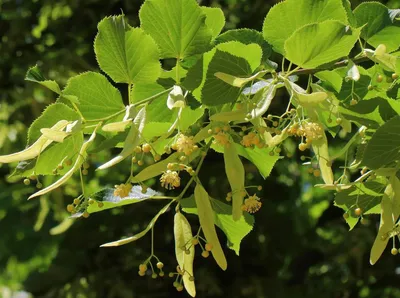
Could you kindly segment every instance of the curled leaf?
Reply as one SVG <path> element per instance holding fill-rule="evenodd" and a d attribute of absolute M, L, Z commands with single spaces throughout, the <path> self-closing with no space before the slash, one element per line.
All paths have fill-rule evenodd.
<path fill-rule="evenodd" d="M 251 119 L 254 119 L 261 116 L 266 113 L 271 103 L 273 98 L 275 97 L 276 91 L 278 88 L 282 86 L 282 84 L 278 84 L 272 83 L 266 87 L 257 92 L 254 96 L 253 99 L 256 105 L 254 109 L 250 111 Z"/>
<path fill-rule="evenodd" d="M 180 268 L 183 272 L 183 281 L 186 291 L 193 297 L 195 297 L 196 293 L 195 285 L 194 280 L 190 280 L 190 277 L 193 276 L 193 264 L 195 252 L 195 246 L 190 243 L 193 238 L 191 226 L 183 214 L 177 211 L 174 218 L 174 227 L 175 249 L 175 253 L 178 264 Z"/>
<path fill-rule="evenodd" d="M 243 203 L 243 199 L 244 197 L 243 193 L 245 190 L 244 186 L 245 178 L 245 173 L 243 165 L 240 159 L 235 146 L 233 142 L 224 146 L 224 155 L 225 171 L 232 190 L 232 216 L 235 221 L 239 220 L 243 212 L 241 208 Z"/>
<path fill-rule="evenodd" d="M 170 110 L 171 110 L 174 108 L 181 108 L 185 107 L 185 100 L 181 87 L 177 85 L 175 85 L 169 94 L 167 100 L 167 105 Z"/>
<path fill-rule="evenodd" d="M 38 140 L 29 147 L 22 151 L 8 155 L 0 156 L 0 163 L 9 163 L 19 161 L 23 161 L 35 158 L 54 141 L 43 135 L 38 138 Z M 60 131 L 64 129 L 67 125 L 68 121 L 64 120 L 60 120 L 50 129 L 53 131 Z"/>
<path fill-rule="evenodd" d="M 120 162 L 132 154 L 139 143 L 142 136 L 142 132 L 144 128 L 146 119 L 146 107 L 143 107 L 138 113 L 134 120 L 132 124 L 129 132 L 125 140 L 123 150 L 115 157 L 106 163 L 100 166 L 98 169 L 101 170 L 111 167 Z"/>
<path fill-rule="evenodd" d="M 222 270 L 227 270 L 227 262 L 223 251 L 218 238 L 215 227 L 214 222 L 214 213 L 210 201 L 208 194 L 204 188 L 201 184 L 197 183 L 194 193 L 196 203 L 198 211 L 199 219 L 205 238 L 208 243 L 212 244 L 212 248 L 211 252 L 215 260 Z"/>
<path fill-rule="evenodd" d="M 354 62 L 350 60 L 347 69 L 348 67 L 348 70 L 345 79 L 347 81 L 351 80 L 356 81 L 358 81 L 360 78 L 360 73 L 356 64 L 354 64 Z"/>
<path fill-rule="evenodd" d="M 74 164 L 68 172 L 58 180 L 54 183 L 47 187 L 31 195 L 28 199 L 31 199 L 45 194 L 59 187 L 69 180 L 75 171 L 79 169 L 84 161 L 87 155 L 87 150 L 88 148 L 94 140 L 96 136 L 96 132 L 99 126 L 99 124 L 95 129 L 90 137 L 82 146 L 80 150 L 77 158 Z"/>

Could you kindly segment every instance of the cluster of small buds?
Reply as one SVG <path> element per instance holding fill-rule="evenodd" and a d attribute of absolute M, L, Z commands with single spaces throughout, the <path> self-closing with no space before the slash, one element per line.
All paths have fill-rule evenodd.
<path fill-rule="evenodd" d="M 177 265 L 176 270 L 176 272 L 171 272 L 169 273 L 169 277 L 173 277 L 176 276 L 176 278 L 174 282 L 173 281 L 173 285 L 176 289 L 179 292 L 183 291 L 184 288 L 183 283 L 183 275 L 185 272 L 185 271 L 181 269 L 179 265 Z M 188 278 L 192 281 L 194 281 L 194 277 L 192 276 L 191 276 Z"/>
<path fill-rule="evenodd" d="M 40 189 L 41 188 L 43 187 L 42 183 L 41 183 L 36 175 L 33 175 L 28 178 L 25 178 L 23 181 L 23 183 L 27 186 L 31 184 L 31 180 L 34 181 L 36 180 L 36 188 Z"/>
<path fill-rule="evenodd" d="M 147 143 L 145 143 L 140 146 L 136 146 L 134 152 L 137 155 L 132 157 L 132 163 L 136 163 L 140 166 L 143 166 L 145 162 L 144 162 L 143 158 L 145 153 L 152 153 L 154 161 L 155 162 L 157 162 L 161 160 L 161 155 L 157 154 L 151 144 Z M 151 159 L 150 161 L 148 160 L 149 163 L 151 163 Z M 139 156 L 140 154 L 140 158 Z"/>
<path fill-rule="evenodd" d="M 175 171 L 168 170 L 164 172 L 163 173 L 160 179 L 161 185 L 163 187 L 170 190 L 176 188 L 180 186 L 180 178 L 178 173 L 179 172 Z"/>
<path fill-rule="evenodd" d="M 124 198 L 128 196 L 132 188 L 132 185 L 129 183 L 125 184 L 115 185 L 114 196 L 118 196 L 122 198 Z"/>
<path fill-rule="evenodd" d="M 171 147 L 173 149 L 179 152 L 183 152 L 186 156 L 192 155 L 191 154 L 198 149 L 198 147 L 193 140 L 193 136 L 187 136 L 183 134 L 179 134 L 175 142 Z"/>
<path fill-rule="evenodd" d="M 201 249 L 202 249 L 202 254 L 201 252 L 202 257 L 206 258 L 209 256 L 210 252 L 213 248 L 213 245 L 210 243 L 206 242 L 203 238 L 199 236 L 195 236 L 190 242 L 190 243 L 185 244 L 189 246 L 185 246 L 181 248 L 188 254 L 190 253 L 190 248 L 193 246 L 200 245 Z M 204 245 L 199 241 L 202 240 L 204 241 Z"/>
<path fill-rule="evenodd" d="M 260 198 L 258 197 L 254 194 L 253 196 L 250 196 L 244 200 L 244 202 L 242 206 L 242 210 L 247 212 L 250 213 L 254 213 L 260 210 L 262 203 L 260 202 Z"/>
<path fill-rule="evenodd" d="M 82 196 L 79 197 L 74 199 L 72 204 L 68 204 L 67 207 L 67 211 L 72 214 L 74 214 L 78 212 L 82 212 L 82 217 L 84 218 L 88 218 L 90 214 L 87 210 L 88 205 L 93 205 L 96 201 L 92 199 L 91 198 L 87 199 Z M 100 201 L 101 202 L 97 202 L 98 209 L 99 208 L 102 208 L 104 205 L 104 203 Z"/>
<path fill-rule="evenodd" d="M 308 169 L 308 173 L 310 174 L 315 176 L 313 177 L 319 177 L 321 176 L 321 172 L 320 169 L 315 168 L 311 167 L 309 168 Z"/>
<path fill-rule="evenodd" d="M 143 277 L 144 275 L 145 277 L 147 270 L 148 272 L 148 268 L 147 264 L 149 264 L 151 269 L 151 275 L 153 279 L 156 279 L 158 276 L 163 277 L 165 274 L 163 270 L 164 264 L 158 260 L 158 258 L 154 256 L 152 256 L 143 263 L 139 265 L 139 268 L 138 275 Z M 151 262 L 152 257 L 154 257 L 157 259 L 156 268 L 160 269 L 158 274 L 155 272 L 153 264 Z"/>
<path fill-rule="evenodd" d="M 90 167 L 90 166 L 89 162 L 84 162 L 82 166 L 82 174 L 84 175 L 88 175 L 88 170 Z"/>
<path fill-rule="evenodd" d="M 242 138 L 241 144 L 246 147 L 248 147 L 257 146 L 258 148 L 262 148 L 266 145 L 265 144 L 260 137 L 260 135 L 254 132 L 251 132 L 246 135 L 245 134 Z"/>

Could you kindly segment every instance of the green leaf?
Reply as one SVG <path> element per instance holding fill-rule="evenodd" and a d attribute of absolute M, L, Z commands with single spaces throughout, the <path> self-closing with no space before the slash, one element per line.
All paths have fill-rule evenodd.
<path fill-rule="evenodd" d="M 179 121 L 179 127 L 181 131 L 186 131 L 203 116 L 205 110 L 203 107 L 199 107 L 193 110 L 188 106 L 182 110 L 181 117 Z"/>
<path fill-rule="evenodd" d="M 343 80 L 341 76 L 337 73 L 333 71 L 332 71 L 324 70 L 326 71 L 321 71 L 315 74 L 316 77 L 320 79 L 323 83 L 328 85 L 332 88 L 337 92 L 340 92 L 342 85 Z"/>
<path fill-rule="evenodd" d="M 357 222 L 358 221 L 353 220 L 359 218 L 354 211 L 356 208 L 360 208 L 363 214 L 366 213 L 377 205 L 380 204 L 386 184 L 382 181 L 367 181 L 367 182 L 354 185 L 347 189 L 344 189 L 337 193 L 335 197 L 335 204 L 340 207 L 344 209 L 350 215 L 349 219 L 354 219 L 349 222 L 355 224 L 349 228 L 352 229 Z"/>
<path fill-rule="evenodd" d="M 125 109 L 120 92 L 114 87 L 111 84 L 103 75 L 93 72 L 87 72 L 71 78 L 62 93 L 64 95 L 72 95 L 77 97 L 79 101 L 79 105 L 77 105 L 80 111 L 86 120 L 92 120 L 99 119 L 110 116 Z"/>
<path fill-rule="evenodd" d="M 98 25 L 98 33 L 95 39 L 94 48 L 97 60 L 102 70 L 113 79 L 116 83 L 126 83 L 131 84 L 155 82 L 159 76 L 161 71 L 161 66 L 159 60 L 159 51 L 157 46 L 153 39 L 140 28 L 132 28 L 124 22 L 124 15 L 110 17 L 104 18 Z"/>
<path fill-rule="evenodd" d="M 190 90 L 194 89 L 193 95 L 203 103 L 209 106 L 213 106 L 235 101 L 240 94 L 240 88 L 232 86 L 222 80 L 218 79 L 215 74 L 223 69 L 226 74 L 239 77 L 247 77 L 251 75 L 260 64 L 262 53 L 261 48 L 256 44 L 251 44 L 247 45 L 235 41 L 221 44 L 220 44 L 213 50 L 204 54 L 203 58 L 199 60 L 195 66 L 190 69 L 183 85 Z"/>
<path fill-rule="evenodd" d="M 142 134 L 144 139 L 146 140 L 150 140 L 155 137 L 158 136 L 160 136 L 166 133 L 168 133 L 167 132 L 171 126 L 171 123 L 167 122 L 150 122 L 148 123 L 147 123 L 143 130 L 143 132 Z"/>
<path fill-rule="evenodd" d="M 347 24 L 347 14 L 342 4 L 342 0 L 287 0 L 279 3 L 270 9 L 265 19 L 263 27 L 263 36 L 273 47 L 276 52 L 283 54 L 287 48 L 284 48 L 285 41 L 298 29 L 305 25 L 312 23 L 321 22 L 328 20 L 336 20 Z M 327 39 L 329 35 L 325 35 L 323 39 L 318 40 L 318 41 Z M 308 48 L 305 47 L 300 50 L 303 51 Z"/>
<path fill-rule="evenodd" d="M 214 217 L 215 223 L 225 234 L 227 238 L 228 242 L 228 247 L 233 250 L 239 257 L 240 248 L 240 244 L 244 237 L 249 234 L 253 227 L 254 223 L 254 216 L 247 213 L 237 221 L 234 221 L 232 217 L 232 207 L 229 205 L 215 199 L 211 199 L 211 203 L 214 211 Z M 182 200 L 181 204 L 184 212 L 191 214 L 198 214 L 198 213 L 193 196 L 192 197 Z"/>
<path fill-rule="evenodd" d="M 106 188 L 99 191 L 89 196 L 89 199 L 95 200 L 96 202 L 92 204 L 89 204 L 86 210 L 89 213 L 93 213 L 127 205 L 138 203 L 150 199 L 155 196 L 159 196 L 162 194 L 149 188 L 148 187 L 146 192 L 143 195 L 141 186 L 136 185 L 132 187 L 132 188 L 128 196 L 123 198 L 114 195 L 114 188 Z M 99 207 L 99 202 L 102 202 L 102 207 Z"/>
<path fill-rule="evenodd" d="M 378 129 L 373 135 L 369 141 L 366 147 L 363 158 L 363 164 L 372 170 L 376 170 L 380 168 L 390 166 L 394 161 L 399 161 L 400 157 L 400 116 L 396 116 L 387 122 Z"/>
<path fill-rule="evenodd" d="M 263 56 L 262 60 L 267 61 L 270 56 L 272 52 L 272 48 L 265 40 L 261 33 L 255 30 L 245 28 L 243 29 L 236 29 L 227 31 L 222 34 L 216 38 L 215 43 L 218 44 L 224 43 L 232 41 L 237 41 L 241 43 L 246 45 L 254 43 L 254 44 L 258 44 L 261 48 L 263 52 Z"/>
<path fill-rule="evenodd" d="M 201 227 L 205 237 L 206 241 L 212 245 L 212 249 L 211 252 L 215 260 L 219 266 L 223 270 L 227 270 L 227 262 L 216 232 L 214 224 L 214 212 L 210 200 L 209 195 L 201 184 L 197 183 L 194 191 L 194 195 L 198 212 L 199 219 Z"/>
<path fill-rule="evenodd" d="M 165 94 L 155 99 L 147 105 L 147 121 L 150 122 L 171 122 L 171 123 L 175 120 L 174 117 L 175 116 L 174 112 L 167 108 L 166 101 L 167 101 L 168 93 Z M 131 91 L 132 103 L 135 103 L 155 95 L 166 90 L 163 86 L 155 83 L 150 84 L 138 84 L 134 85 Z"/>
<path fill-rule="evenodd" d="M 196 291 L 194 281 L 190 279 L 193 275 L 193 263 L 195 255 L 195 246 L 191 244 L 193 237 L 192 230 L 190 225 L 188 221 L 182 213 L 177 212 L 174 217 L 174 227 L 175 249 L 175 253 L 178 265 L 183 272 L 182 277 L 183 282 L 186 290 L 192 297 L 195 297 Z"/>
<path fill-rule="evenodd" d="M 349 25 L 352 27 L 357 27 L 357 24 L 356 19 L 352 10 L 351 3 L 351 1 L 349 0 L 342 0 L 342 4 L 346 12 Z"/>
<path fill-rule="evenodd" d="M 341 92 L 336 93 L 337 98 L 341 101 L 350 102 L 352 98 L 356 99 L 358 101 L 364 98 L 368 93 L 368 87 L 371 82 L 371 77 L 367 70 L 359 66 L 355 66 L 355 68 L 340 68 L 333 71 L 337 73 L 346 80 L 342 84 Z"/>
<path fill-rule="evenodd" d="M 361 3 L 354 11 L 358 27 L 364 26 L 361 32 L 361 37 L 367 41 L 372 46 L 376 47 L 380 44 L 385 44 L 388 52 L 392 52 L 398 49 L 400 45 L 400 27 L 394 25 L 390 17 L 388 8 L 383 4 L 376 2 L 367 2 L 365 3 Z"/>
<path fill-rule="evenodd" d="M 225 24 L 225 17 L 223 12 L 220 8 L 212 7 L 201 7 L 202 11 L 206 14 L 206 22 L 205 20 L 206 25 L 212 32 L 212 39 L 214 39 L 219 35 Z"/>
<path fill-rule="evenodd" d="M 119 240 L 103 244 L 101 247 L 109 247 L 120 246 L 137 240 L 141 238 L 146 235 L 149 230 L 153 227 L 160 216 L 168 210 L 169 210 L 170 205 L 175 201 L 171 200 L 171 202 L 164 206 L 156 215 L 150 222 L 146 228 L 142 231 L 136 235 Z"/>
<path fill-rule="evenodd" d="M 379 107 L 375 106 L 373 102 L 369 103 L 369 101 L 363 101 L 358 104 L 347 108 L 339 107 L 338 111 L 342 114 L 345 115 L 346 119 L 357 123 L 365 126 L 369 128 L 377 128 L 384 123 L 379 111 Z M 375 108 L 372 112 L 367 108 L 369 106 Z"/>
<path fill-rule="evenodd" d="M 307 25 L 295 31 L 291 37 L 286 40 L 285 45 L 286 57 L 292 62 L 304 68 L 314 68 L 327 63 L 331 62 L 348 55 L 358 39 L 361 29 L 352 29 L 337 21 L 324 21 L 326 22 Z M 325 42 L 320 42 L 322 40 Z"/>
<path fill-rule="evenodd" d="M 206 13 L 200 7 L 195 0 L 146 0 L 140 10 L 139 14 L 141 25 L 145 32 L 151 35 L 158 45 L 161 51 L 161 58 L 173 58 L 182 59 L 189 56 L 202 53 L 209 50 L 211 39 L 214 33 L 206 26 Z"/>
<path fill-rule="evenodd" d="M 73 121 L 80 119 L 79 115 L 73 110 L 66 105 L 61 103 L 56 103 L 48 106 L 46 108 L 38 118 L 33 122 L 29 128 L 28 133 L 28 139 L 27 143 L 31 144 L 37 140 L 42 134 L 40 130 L 44 128 L 49 128 L 53 126 L 62 119 L 62 120 Z"/>
<path fill-rule="evenodd" d="M 58 83 L 53 80 L 46 80 L 42 73 L 37 65 L 34 66 L 28 69 L 27 74 L 26 72 L 25 80 L 34 82 L 38 83 L 43 86 L 58 94 L 62 93 L 61 92 L 60 88 L 58 84 Z"/>

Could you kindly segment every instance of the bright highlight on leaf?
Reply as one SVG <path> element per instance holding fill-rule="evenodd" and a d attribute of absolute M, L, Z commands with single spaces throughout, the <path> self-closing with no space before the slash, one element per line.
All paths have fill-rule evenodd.
<path fill-rule="evenodd" d="M 330 62 L 333 62 L 340 58 L 347 56 L 358 39 L 361 29 L 353 29 L 338 21 L 325 21 L 325 22 L 306 25 L 295 31 L 286 41 L 284 45 L 287 59 L 301 67 L 306 68 L 314 68 Z M 324 39 L 323 43 L 319 42 Z"/>
<path fill-rule="evenodd" d="M 263 36 L 273 47 L 276 52 L 283 54 L 288 50 L 284 46 L 286 40 L 298 29 L 306 25 L 313 23 L 320 23 L 327 20 L 336 20 L 347 24 L 347 15 L 341 0 L 287 0 L 279 3 L 270 9 L 265 19 L 263 27 Z M 303 47 L 301 51 L 306 50 Z"/>
<path fill-rule="evenodd" d="M 95 40 L 94 46 L 97 60 L 102 70 L 110 76 L 116 83 L 126 83 L 130 84 L 155 82 L 160 74 L 161 68 L 159 60 L 159 51 L 156 44 L 152 38 L 139 28 L 133 28 L 126 24 L 123 15 L 118 16 L 107 17 L 98 24 L 98 33 Z"/>
<path fill-rule="evenodd" d="M 199 6 L 195 0 L 176 0 L 172 1 L 156 0 L 146 0 L 139 13 L 141 25 L 145 32 L 151 35 L 158 45 L 161 51 L 161 58 L 173 58 L 182 59 L 196 54 L 200 54 L 210 49 L 210 43 L 213 35 L 213 31 L 207 27 L 206 22 L 207 15 Z"/>

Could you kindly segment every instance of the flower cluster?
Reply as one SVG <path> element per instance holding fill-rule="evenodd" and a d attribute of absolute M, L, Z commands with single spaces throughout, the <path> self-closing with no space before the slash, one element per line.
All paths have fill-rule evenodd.
<path fill-rule="evenodd" d="M 299 134 L 305 137 L 306 137 L 306 139 L 311 141 L 313 140 L 320 139 L 324 134 L 324 130 L 322 126 L 318 123 L 313 122 L 309 122 L 299 128 Z"/>
<path fill-rule="evenodd" d="M 223 132 L 218 132 L 218 133 L 214 135 L 214 143 L 224 146 L 230 144 L 230 142 L 229 135 Z"/>
<path fill-rule="evenodd" d="M 314 140 L 319 139 L 324 135 L 324 129 L 319 123 L 313 122 L 307 122 L 305 123 L 300 125 L 296 123 L 291 126 L 288 131 L 289 134 L 304 137 L 310 142 Z"/>
<path fill-rule="evenodd" d="M 118 196 L 122 198 L 127 197 L 129 194 L 132 188 L 132 186 L 129 182 L 129 184 L 125 184 L 115 185 L 114 196 Z"/>
<path fill-rule="evenodd" d="M 175 144 L 172 145 L 172 149 L 179 151 L 177 152 L 182 152 L 187 156 L 191 155 L 194 151 L 198 149 L 198 147 L 193 140 L 193 136 L 185 136 L 184 134 L 180 134 L 177 139 L 175 143 Z"/>
<path fill-rule="evenodd" d="M 244 202 L 242 206 L 242 210 L 247 212 L 250 213 L 254 213 L 258 211 L 261 208 L 262 204 L 260 201 L 260 198 L 255 195 L 253 195 L 244 200 Z"/>
<path fill-rule="evenodd" d="M 253 132 L 251 132 L 248 134 L 243 136 L 241 143 L 242 145 L 246 147 L 250 147 L 254 145 L 256 146 L 260 146 L 262 145 L 261 142 L 259 135 Z"/>
<path fill-rule="evenodd" d="M 166 188 L 167 189 L 173 189 L 180 186 L 180 178 L 178 172 L 169 170 L 167 170 L 167 171 L 163 173 L 160 179 L 160 180 L 162 187 Z"/>

